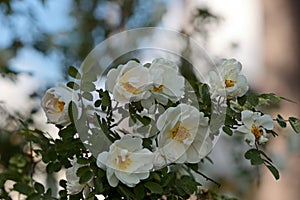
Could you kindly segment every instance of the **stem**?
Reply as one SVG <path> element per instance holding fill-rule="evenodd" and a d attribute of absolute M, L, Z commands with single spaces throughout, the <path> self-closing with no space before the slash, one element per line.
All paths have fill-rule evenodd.
<path fill-rule="evenodd" d="M 210 178 L 206 175 L 201 172 L 198 171 L 191 168 L 188 169 L 191 169 L 196 173 L 200 175 L 206 179 L 208 181 L 210 181 L 218 186 L 219 189 L 221 186 L 221 184 L 214 180 Z M 186 164 L 185 166 L 188 168 L 188 167 Z"/>

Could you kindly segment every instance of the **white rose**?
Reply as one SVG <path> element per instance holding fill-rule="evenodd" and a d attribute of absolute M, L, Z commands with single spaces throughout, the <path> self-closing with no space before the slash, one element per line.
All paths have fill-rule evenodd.
<path fill-rule="evenodd" d="M 237 61 L 234 59 L 228 59 L 230 60 L 226 60 L 222 63 L 220 72 L 218 73 L 214 71 L 210 71 L 209 74 L 209 83 L 211 90 L 212 94 L 212 98 L 216 98 L 215 97 L 220 95 L 221 96 L 230 98 L 239 97 L 243 96 L 248 90 L 248 85 L 247 80 L 245 76 L 240 74 L 242 67 L 241 63 Z"/>
<path fill-rule="evenodd" d="M 97 166 L 105 170 L 106 170 L 107 178 L 109 183 L 111 187 L 116 187 L 120 181 L 130 187 L 133 187 L 141 181 L 139 180 L 145 179 L 149 177 L 150 171 L 153 167 L 153 153 L 147 149 L 142 147 L 142 139 L 133 137 L 129 135 L 126 135 L 119 140 L 116 140 L 110 147 L 109 152 L 103 152 L 98 155 L 97 160 Z"/>
<path fill-rule="evenodd" d="M 174 163 L 172 162 L 181 163 L 185 162 L 194 163 L 198 162 L 212 149 L 212 144 L 207 136 L 208 136 L 208 118 L 204 117 L 203 113 L 198 111 L 195 107 L 185 104 L 181 104 L 176 107 L 171 107 L 166 110 L 158 119 L 157 123 L 157 127 L 160 132 L 158 136 L 158 150 L 165 158 L 169 163 Z"/>
<path fill-rule="evenodd" d="M 168 100 L 169 99 L 174 102 L 179 100 L 182 96 L 184 93 L 184 77 L 178 74 L 178 67 L 175 63 L 165 59 L 161 58 L 157 59 L 155 59 L 150 66 L 149 70 L 153 80 L 153 86 L 151 90 L 154 94 L 157 99 L 158 100 L 166 104 Z"/>
<path fill-rule="evenodd" d="M 106 84 L 106 88 L 109 92 L 113 94 L 114 99 L 119 102 L 124 103 L 135 101 L 137 101 L 148 98 L 152 94 L 148 90 L 150 89 L 152 82 L 150 74 L 148 69 L 141 64 L 135 61 L 130 60 L 127 64 L 118 66 L 117 69 L 112 69 L 108 72 L 107 77 Z"/>
<path fill-rule="evenodd" d="M 73 94 L 73 90 L 63 85 L 59 85 L 59 86 L 52 88 L 48 89 L 42 99 L 42 107 L 47 117 L 48 121 L 48 123 L 51 123 L 64 126 L 69 125 L 70 121 L 68 113 L 68 105 L 72 100 Z M 75 94 L 74 98 L 78 98 Z"/>
<path fill-rule="evenodd" d="M 85 184 L 80 184 L 79 181 L 80 178 L 76 175 L 78 169 L 84 165 L 77 164 L 77 157 L 76 159 L 75 155 L 73 160 L 71 160 L 72 167 L 66 169 L 67 188 L 68 194 L 72 194 L 70 195 L 76 194 L 80 192 L 84 189 L 85 189 L 85 193 L 89 192 L 89 187 L 93 186 L 92 181 L 89 182 Z"/>
<path fill-rule="evenodd" d="M 246 134 L 245 137 L 245 141 L 251 146 L 255 144 L 255 142 L 259 143 L 259 144 L 267 142 L 268 140 L 266 136 L 266 130 L 264 129 L 271 130 L 274 128 L 274 123 L 272 117 L 269 115 L 261 115 L 261 113 L 257 112 L 253 112 L 249 110 L 245 110 L 241 112 L 242 117 L 242 121 L 244 125 L 237 128 L 236 131 Z"/>

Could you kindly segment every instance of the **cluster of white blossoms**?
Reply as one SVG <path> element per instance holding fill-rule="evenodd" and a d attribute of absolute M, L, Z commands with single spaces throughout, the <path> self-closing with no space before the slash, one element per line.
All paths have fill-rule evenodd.
<path fill-rule="evenodd" d="M 141 134 L 137 133 L 139 129 L 134 128 L 119 135 L 120 139 L 114 141 L 107 151 L 101 152 L 97 155 L 97 166 L 105 170 L 109 186 L 116 187 L 120 182 L 132 188 L 142 180 L 147 179 L 152 171 L 173 163 L 197 163 L 212 150 L 213 144 L 209 124 L 210 119 L 197 108 L 187 103 L 180 103 L 185 94 L 185 79 L 179 72 L 179 68 L 175 63 L 165 59 L 161 58 L 155 60 L 149 65 L 144 65 L 132 60 L 127 63 L 109 71 L 105 85 L 113 100 L 117 101 L 122 105 L 140 101 L 155 100 L 157 104 L 145 108 L 139 113 L 141 117 L 151 113 L 152 126 L 155 126 L 154 133 Z M 216 70 L 209 72 L 209 85 L 212 99 L 220 97 L 233 100 L 246 94 L 248 87 L 246 77 L 241 74 L 241 64 L 233 59 L 223 61 L 219 74 Z M 42 100 L 42 106 L 50 123 L 65 126 L 71 123 L 68 114 L 68 104 L 72 101 L 79 101 L 79 95 L 71 89 L 61 85 L 47 90 Z M 237 132 L 245 134 L 245 140 L 249 145 L 260 144 L 267 141 L 266 132 L 274 128 L 273 120 L 270 115 L 265 115 L 245 109 L 241 113 L 241 124 L 236 128 Z M 80 185 L 76 172 L 79 167 L 75 158 L 72 162 L 72 167 L 66 170 L 67 188 L 70 194 L 75 194 L 90 185 Z M 142 143 L 145 136 L 152 139 L 152 147 L 145 148 Z M 156 105 L 166 108 L 158 112 Z M 173 106 L 166 106 L 169 101 L 173 102 Z"/>
<path fill-rule="evenodd" d="M 184 93 L 184 77 L 178 74 L 178 66 L 174 63 L 168 60 L 161 58 L 153 60 L 149 68 L 148 68 L 137 62 L 132 60 L 124 65 L 119 65 L 116 69 L 112 69 L 107 73 L 106 89 L 111 92 L 115 100 L 121 103 L 125 103 L 142 100 L 149 98 L 153 93 L 158 101 L 166 103 L 168 99 L 172 101 L 177 101 L 181 98 Z"/>
<path fill-rule="evenodd" d="M 221 64 L 219 73 L 215 71 L 209 71 L 209 82 L 211 93 L 211 98 L 221 97 L 225 97 L 229 100 L 245 95 L 249 88 L 246 77 L 241 74 L 242 67 L 241 63 L 234 59 L 230 59 L 228 60 L 224 60 Z M 264 143 L 268 141 L 266 133 L 266 130 L 272 130 L 274 127 L 274 123 L 272 117 L 269 115 L 262 115 L 262 113 L 257 112 L 253 112 L 249 110 L 242 110 L 241 115 L 243 125 L 238 127 L 236 130 L 237 132 L 245 134 L 245 140 L 251 147 L 256 143 L 260 144 Z"/>

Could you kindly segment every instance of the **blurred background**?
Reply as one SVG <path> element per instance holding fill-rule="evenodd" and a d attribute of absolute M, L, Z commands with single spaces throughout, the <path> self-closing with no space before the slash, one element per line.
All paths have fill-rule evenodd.
<path fill-rule="evenodd" d="M 272 92 L 293 100 L 299 104 L 283 103 L 278 108 L 267 110 L 275 116 L 279 112 L 283 117 L 294 116 L 300 117 L 300 55 L 300 18 L 299 14 L 300 2 L 296 0 L 189 0 L 114 0 L 110 1 L 98 0 L 85 1 L 81 0 L 0 0 L 0 154 L 1 158 L 0 173 L 8 164 L 8 159 L 13 153 L 22 151 L 22 138 L 18 138 L 17 134 L 19 126 L 18 118 L 23 119 L 34 126 L 51 133 L 55 134 L 56 128 L 51 125 L 46 125 L 46 119 L 40 108 L 40 99 L 47 88 L 54 86 L 59 82 L 67 82 L 66 69 L 71 65 L 78 67 L 91 50 L 99 43 L 115 33 L 130 29 L 150 26 L 166 28 L 187 34 L 193 38 L 206 50 L 208 55 L 215 61 L 221 58 L 235 58 L 243 64 L 243 73 L 247 75 L 251 90 L 259 93 Z M 300 137 L 290 129 L 285 129 L 276 140 L 271 140 L 266 147 L 270 153 L 281 172 L 281 179 L 277 182 L 266 169 L 257 169 L 250 167 L 248 162 L 241 159 L 248 146 L 243 143 L 241 149 L 233 148 L 233 144 L 242 142 L 241 138 L 237 137 L 236 141 L 224 134 L 218 142 L 211 155 L 215 165 L 202 165 L 203 169 L 210 177 L 221 182 L 222 186 L 218 191 L 242 199 L 300 199 Z M 213 187 L 207 183 L 207 187 Z"/>

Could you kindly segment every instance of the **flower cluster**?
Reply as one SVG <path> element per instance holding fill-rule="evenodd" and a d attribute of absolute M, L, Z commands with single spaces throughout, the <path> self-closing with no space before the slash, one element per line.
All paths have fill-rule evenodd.
<path fill-rule="evenodd" d="M 106 179 L 110 187 L 117 187 L 121 184 L 131 188 L 136 186 L 150 177 L 151 173 L 171 165 L 190 165 L 197 164 L 210 153 L 220 132 L 224 132 L 230 135 L 234 133 L 243 134 L 247 144 L 257 148 L 246 153 L 245 157 L 255 164 L 265 164 L 277 178 L 277 171 L 270 160 L 261 158 L 261 151 L 258 146 L 268 141 L 268 133 L 276 134 L 273 130 L 274 124 L 272 117 L 256 109 L 279 96 L 272 94 L 266 94 L 258 95 L 250 92 L 246 77 L 242 73 L 242 65 L 234 59 L 224 60 L 218 68 L 208 73 L 209 81 L 205 83 L 198 82 L 193 85 L 185 79 L 176 63 L 163 58 L 158 58 L 144 65 L 134 60 L 118 66 L 109 70 L 106 77 L 105 89 L 96 89 L 96 85 L 87 79 L 82 81 L 85 85 L 86 91 L 81 91 L 80 86 L 73 82 L 66 87 L 61 85 L 47 90 L 42 100 L 42 106 L 50 123 L 58 125 L 64 130 L 71 129 L 78 123 L 80 127 L 84 127 L 85 132 L 81 135 L 76 132 L 71 137 L 76 139 L 81 136 L 87 152 L 92 152 L 95 158 L 94 165 L 89 165 L 105 171 Z M 90 171 L 89 166 L 77 163 L 78 153 L 71 161 L 71 166 L 66 172 L 68 194 L 76 194 L 84 190 L 86 194 L 95 186 L 90 177 L 84 183 L 78 174 L 85 174 L 79 168 L 87 169 L 87 174 L 90 175 L 94 169 Z M 70 114 L 70 101 L 77 105 L 76 120 Z M 215 118 L 219 119 L 224 114 L 224 125 L 216 126 Z M 72 77 L 76 78 L 84 76 L 73 68 Z M 94 94 L 91 92 L 96 92 L 100 97 L 91 104 Z M 296 128 L 295 118 L 291 118 L 291 125 Z M 104 141 L 110 141 L 107 145 L 99 145 Z M 225 114 L 221 111 L 223 107 L 227 108 Z M 218 127 L 218 131 L 212 131 L 213 127 Z M 283 124 L 283 120 L 278 118 L 277 121 Z M 83 116 L 84 112 L 88 112 L 88 116 Z M 194 96 L 191 99 L 191 90 Z M 102 177 L 97 173 L 96 177 Z M 88 106 L 83 105 L 88 102 Z"/>

